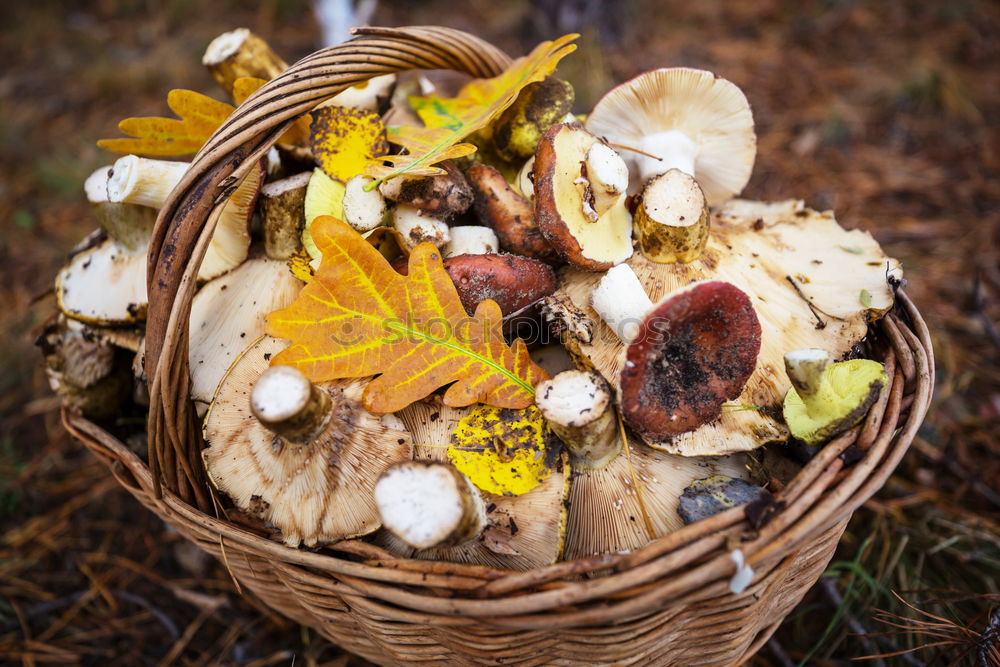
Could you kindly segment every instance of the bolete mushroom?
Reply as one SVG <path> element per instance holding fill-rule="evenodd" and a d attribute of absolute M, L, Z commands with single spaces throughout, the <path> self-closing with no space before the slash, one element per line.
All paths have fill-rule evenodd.
<path fill-rule="evenodd" d="M 609 200 L 597 199 L 595 191 L 606 190 L 606 184 L 596 176 L 614 170 L 609 165 L 595 166 L 591 160 L 621 160 L 617 153 L 592 150 L 601 140 L 577 126 L 562 124 L 551 127 L 543 136 L 535 156 L 534 173 L 534 205 L 535 221 L 549 244 L 567 261 L 588 270 L 604 271 L 632 256 L 632 218 L 625 206 L 625 193 Z"/>
<path fill-rule="evenodd" d="M 810 445 L 819 444 L 860 422 L 887 383 L 887 375 L 882 364 L 868 359 L 856 359 L 830 364 L 830 355 L 822 349 L 802 349 L 785 354 L 785 368 L 792 385 L 784 399 L 783 413 L 792 435 Z"/>
<path fill-rule="evenodd" d="M 205 420 L 204 434 L 208 447 L 202 452 L 211 481 L 243 510 L 256 515 L 281 530 L 283 541 L 290 546 L 318 544 L 368 534 L 381 527 L 373 494 L 376 480 L 391 464 L 412 458 L 411 435 L 389 421 L 365 411 L 360 402 L 366 382 L 339 380 L 315 386 L 292 367 L 269 367 L 269 360 L 287 346 L 287 342 L 265 336 L 251 345 L 227 372 L 216 393 Z"/>
<path fill-rule="evenodd" d="M 694 429 L 719 417 L 725 402 L 739 396 L 755 367 L 760 347 L 760 324 L 749 297 L 737 287 L 723 281 L 701 281 L 671 293 L 646 315 L 627 349 L 625 366 L 621 373 L 620 400 L 622 415 L 626 422 L 648 442 L 660 441 Z"/>
<path fill-rule="evenodd" d="M 676 168 L 696 178 L 712 206 L 739 193 L 749 180 L 756 154 L 756 140 L 751 110 L 744 94 L 736 85 L 707 71 L 681 67 L 657 69 L 640 75 L 612 89 L 595 106 L 584 122 L 588 131 L 623 149 L 634 172 L 636 189 L 654 176 Z"/>
<path fill-rule="evenodd" d="M 507 569 L 526 570 L 551 564 L 559 560 L 563 552 L 566 522 L 569 464 L 564 454 L 553 457 L 551 472 L 534 487 L 520 495 L 501 495 L 478 490 L 485 506 L 486 525 L 476 538 L 459 545 L 415 549 L 388 531 L 380 531 L 376 537 L 377 543 L 396 554 L 406 557 L 478 564 Z M 448 450 L 453 444 L 453 435 L 459 428 L 460 422 L 472 412 L 473 408 L 456 409 L 445 406 L 436 397 L 415 403 L 396 414 L 414 436 L 414 460 L 444 462 L 449 460 Z"/>
<path fill-rule="evenodd" d="M 687 264 L 659 265 L 638 252 L 627 261 L 652 302 L 697 280 L 722 280 L 733 284 L 749 296 L 761 324 L 761 346 L 757 364 L 744 389 L 719 418 L 697 430 L 651 444 L 666 451 L 691 455 L 710 455 L 752 450 L 767 442 L 787 440 L 787 425 L 775 418 L 790 384 L 784 372 L 784 353 L 790 349 L 817 348 L 827 349 L 833 358 L 842 357 L 867 334 L 869 322 L 882 316 L 893 305 L 894 289 L 902 275 L 899 262 L 886 256 L 868 232 L 840 228 L 831 212 L 819 213 L 794 200 L 768 203 L 732 199 L 713 212 L 709 240 L 701 257 Z M 560 288 L 552 298 L 566 299 L 589 320 L 593 328 L 591 336 L 573 339 L 573 329 L 566 329 L 567 345 L 581 369 L 596 368 L 617 392 L 625 362 L 624 345 L 591 307 L 592 294 L 603 275 L 565 266 L 560 276 Z"/>

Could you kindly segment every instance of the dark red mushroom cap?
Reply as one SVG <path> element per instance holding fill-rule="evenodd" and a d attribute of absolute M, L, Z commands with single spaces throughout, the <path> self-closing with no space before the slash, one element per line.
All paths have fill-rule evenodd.
<path fill-rule="evenodd" d="M 648 441 L 662 440 L 695 429 L 719 416 L 724 403 L 739 396 L 755 367 L 761 343 L 761 330 L 759 321 L 748 296 L 732 284 L 720 281 L 703 281 L 679 290 L 669 295 L 649 312 L 627 350 L 625 367 L 621 376 L 621 407 L 624 420 Z"/>

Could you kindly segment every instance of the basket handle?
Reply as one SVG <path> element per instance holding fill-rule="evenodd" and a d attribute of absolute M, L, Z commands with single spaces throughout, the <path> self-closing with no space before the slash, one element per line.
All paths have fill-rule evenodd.
<path fill-rule="evenodd" d="M 402 28 L 360 28 L 353 31 L 357 38 L 319 51 L 302 59 L 251 95 L 206 142 L 159 212 L 150 247 L 147 274 L 149 303 L 146 332 L 146 366 L 150 380 L 149 459 L 156 494 L 159 498 L 161 483 L 204 511 L 211 507 L 200 455 L 202 437 L 189 398 L 188 347 L 188 325 L 191 303 L 196 287 L 196 275 L 225 200 L 239 182 L 295 120 L 332 96 L 375 76 L 414 69 L 450 69 L 481 78 L 499 75 L 510 63 L 510 58 L 497 48 L 474 36 L 455 29 L 422 26 Z"/>

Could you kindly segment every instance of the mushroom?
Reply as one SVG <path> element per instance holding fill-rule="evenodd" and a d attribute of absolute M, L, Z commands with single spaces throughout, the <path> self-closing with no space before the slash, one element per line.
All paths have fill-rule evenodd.
<path fill-rule="evenodd" d="M 274 52 L 266 42 L 246 28 L 239 28 L 219 35 L 209 44 L 202 58 L 202 63 L 209 71 L 217 83 L 228 93 L 232 93 L 234 81 L 243 77 L 254 77 L 266 80 L 271 79 L 287 69 L 288 65 Z"/>
<path fill-rule="evenodd" d="M 376 484 L 374 491 L 375 499 L 384 527 L 400 540 L 415 549 L 441 548 L 465 544 L 479 537 L 486 526 L 486 508 L 480 493 L 467 477 L 448 464 L 423 461 L 408 461 L 395 464 L 383 473 Z"/>
<path fill-rule="evenodd" d="M 343 203 L 344 220 L 356 230 L 362 233 L 371 231 L 384 224 L 388 211 L 388 207 L 385 199 L 377 188 L 366 189 L 367 185 L 375 180 L 371 177 L 360 174 L 351 178 L 346 182 Z"/>
<path fill-rule="evenodd" d="M 493 144 L 498 154 L 502 159 L 513 162 L 528 158 L 534 154 L 542 134 L 551 126 L 562 121 L 565 115 L 571 111 L 575 97 L 573 86 L 562 79 L 550 76 L 543 80 L 532 83 L 523 88 L 513 103 L 493 123 Z"/>
<path fill-rule="evenodd" d="M 265 336 L 251 345 L 228 371 L 216 393 L 205 420 L 204 434 L 208 447 L 202 452 L 210 479 L 242 509 L 278 527 L 287 546 L 310 546 L 371 533 L 381 526 L 373 495 L 377 478 L 394 463 L 411 459 L 412 443 L 409 433 L 364 410 L 360 401 L 366 382 L 339 380 L 315 386 L 292 367 L 269 367 L 269 360 L 287 346 L 287 342 Z"/>
<path fill-rule="evenodd" d="M 438 165 L 446 172 L 435 176 L 401 176 L 388 179 L 378 187 L 385 198 L 396 203 L 413 207 L 434 218 L 445 220 L 465 212 L 473 204 L 473 192 L 462 173 L 450 163 L 445 162 Z"/>
<path fill-rule="evenodd" d="M 587 117 L 585 124 L 588 131 L 625 150 L 637 180 L 633 181 L 637 186 L 674 167 L 696 178 L 711 205 L 715 205 L 739 193 L 749 180 L 756 153 L 756 140 L 751 110 L 744 94 L 736 85 L 707 71 L 688 68 L 663 68 L 641 74 L 606 93 Z"/>
<path fill-rule="evenodd" d="M 427 242 L 439 248 L 445 247 L 451 240 L 450 228 L 445 221 L 429 214 L 415 207 L 404 204 L 398 204 L 392 211 L 392 220 L 400 247 L 407 254 L 421 243 Z"/>
<path fill-rule="evenodd" d="M 717 418 L 725 402 L 739 396 L 755 367 L 760 347 L 761 326 L 749 297 L 737 287 L 723 281 L 701 281 L 671 293 L 647 314 L 626 351 L 626 359 L 620 382 L 620 405 L 624 420 L 648 442 L 656 442 L 690 431 Z"/>
<path fill-rule="evenodd" d="M 886 256 L 868 232 L 843 230 L 830 212 L 818 213 L 793 200 L 768 203 L 731 199 L 713 213 L 709 240 L 702 256 L 688 264 L 660 265 L 637 253 L 627 261 L 654 302 L 696 280 L 712 279 L 730 282 L 749 296 L 761 324 L 761 346 L 756 366 L 743 391 L 718 419 L 698 429 L 652 445 L 677 454 L 710 455 L 751 450 L 766 442 L 787 440 L 787 426 L 775 417 L 790 384 L 784 373 L 784 354 L 788 349 L 826 348 L 834 359 L 844 355 L 867 334 L 869 322 L 882 316 L 893 304 L 894 287 L 902 277 L 899 262 Z M 586 341 L 567 332 L 567 345 L 581 369 L 597 369 L 617 392 L 625 362 L 623 344 L 591 308 L 592 293 L 602 276 L 573 267 L 563 268 L 555 297 L 565 298 L 591 322 L 593 331 Z"/>
<path fill-rule="evenodd" d="M 111 168 L 106 185 L 108 202 L 136 204 L 157 209 L 161 208 L 170 193 L 188 170 L 188 163 L 144 158 L 133 155 L 127 155 L 117 160 Z"/>
<path fill-rule="evenodd" d="M 809 445 L 817 445 L 860 422 L 887 383 L 887 375 L 881 363 L 865 359 L 856 359 L 830 364 L 830 355 L 822 349 L 802 349 L 785 354 L 785 368 L 792 385 L 784 399 L 783 414 L 793 436 Z"/>
<path fill-rule="evenodd" d="M 532 154 L 519 171 L 515 183 L 516 188 L 523 197 L 529 201 L 532 201 L 534 197 L 534 164 L 535 158 Z"/>
<path fill-rule="evenodd" d="M 536 404 L 551 428 L 567 447 L 575 470 L 584 470 L 603 467 L 621 452 L 621 442 L 618 436 L 614 404 L 610 388 L 600 375 L 591 371 L 567 370 L 536 386 Z"/>
<path fill-rule="evenodd" d="M 501 248 L 505 251 L 555 264 L 559 262 L 559 257 L 542 234 L 535 221 L 533 206 L 530 201 L 516 192 L 507 182 L 498 170 L 491 166 L 476 164 L 465 173 L 474 193 L 474 206 L 477 217 L 496 232 Z"/>
<path fill-rule="evenodd" d="M 628 446 L 603 466 L 586 470 L 575 467 L 572 475 L 566 536 L 565 560 L 632 551 L 683 527 L 683 523 L 677 511 L 682 491 L 695 480 L 719 474 L 740 478 L 746 477 L 745 455 L 739 454 L 723 457 L 682 457 L 651 449 L 631 439 Z"/>
<path fill-rule="evenodd" d="M 146 251 L 149 243 L 136 250 L 130 249 L 113 238 L 109 238 L 98 245 L 77 254 L 58 272 L 55 283 L 55 290 L 58 307 L 68 318 L 100 326 L 112 326 L 133 325 L 145 318 L 148 301 L 146 287 Z"/>
<path fill-rule="evenodd" d="M 496 234 L 491 228 L 482 226 L 456 226 L 450 228 L 451 241 L 444 248 L 444 258 L 462 255 L 495 254 L 499 252 L 499 242 Z"/>
<path fill-rule="evenodd" d="M 555 274 L 548 265 L 537 260 L 510 254 L 465 254 L 444 259 L 444 267 L 455 284 L 463 305 L 468 313 L 472 314 L 480 302 L 489 299 L 496 301 L 505 316 L 514 313 L 555 291 L 556 287 Z"/>
<path fill-rule="evenodd" d="M 705 195 L 694 178 L 688 174 L 677 169 L 672 169 L 654 177 L 644 187 L 634 218 L 642 253 L 652 261 L 663 263 L 688 263 L 698 258 L 707 243 L 709 234 L 709 209 Z"/>
<path fill-rule="evenodd" d="M 622 342 L 627 345 L 633 340 L 644 318 L 653 305 L 640 281 L 630 266 L 626 264 L 621 264 L 608 270 L 591 293 L 591 305 L 604 322 L 611 328 Z"/>
<path fill-rule="evenodd" d="M 260 257 L 248 260 L 232 271 L 206 283 L 193 298 L 189 320 L 189 365 L 191 380 L 191 397 L 202 414 L 227 370 L 246 347 L 248 342 L 263 336 L 266 315 L 291 305 L 303 286 L 288 270 L 283 262 Z"/>
<path fill-rule="evenodd" d="M 588 156 L 593 157 L 592 147 L 601 140 L 575 125 L 560 124 L 550 128 L 543 136 L 535 156 L 534 175 L 534 207 L 535 219 L 543 235 L 552 247 L 567 261 L 591 271 L 604 271 L 632 256 L 632 218 L 625 206 L 624 192 L 605 211 L 598 211 L 593 193 L 599 181 L 590 179 L 590 173 L 599 171 L 588 166 Z"/>
<path fill-rule="evenodd" d="M 141 252 L 146 248 L 151 237 L 156 218 L 156 211 L 146 206 L 121 202 L 110 202 L 108 196 L 108 185 L 109 175 L 113 167 L 109 165 L 95 170 L 86 180 L 84 185 L 85 193 L 97 220 L 107 236 L 113 238 L 130 252 Z"/>
<path fill-rule="evenodd" d="M 498 495 L 479 490 L 486 509 L 486 526 L 476 539 L 457 546 L 443 546 L 416 550 L 388 531 L 379 531 L 375 541 L 385 548 L 404 557 L 478 564 L 504 569 L 525 570 L 552 564 L 562 556 L 566 522 L 566 499 L 568 491 L 569 463 L 562 454 L 554 458 L 550 474 L 535 487 L 520 495 Z M 448 461 L 448 448 L 461 420 L 472 412 L 473 408 L 451 408 L 443 405 L 437 396 L 427 400 L 415 403 L 396 414 L 414 436 L 414 460 L 443 462 Z"/>
<path fill-rule="evenodd" d="M 292 176 L 267 183 L 261 189 L 262 226 L 267 257 L 274 259 L 287 259 L 301 247 L 301 239 L 305 218 L 304 207 L 306 188 L 312 176 L 311 172 L 303 172 Z"/>

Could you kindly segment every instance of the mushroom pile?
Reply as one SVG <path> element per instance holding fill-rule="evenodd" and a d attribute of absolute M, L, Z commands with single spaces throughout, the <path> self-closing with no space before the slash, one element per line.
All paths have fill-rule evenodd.
<path fill-rule="evenodd" d="M 421 123 L 409 100 L 435 88 L 424 76 L 381 77 L 328 101 L 313 113 L 311 140 L 287 135 L 231 195 L 200 269 L 189 325 L 191 399 L 204 419 L 204 465 L 221 498 L 260 521 L 289 547 L 312 547 L 362 536 L 401 557 L 444 560 L 522 570 L 572 558 L 631 551 L 722 509 L 767 496 L 766 481 L 751 472 L 748 452 L 797 440 L 817 446 L 860 421 L 885 386 L 885 372 L 877 362 L 851 358 L 873 322 L 890 310 L 902 271 L 867 232 L 843 230 L 830 212 L 815 212 L 798 201 L 760 202 L 736 199 L 750 178 L 757 143 L 749 103 L 738 86 L 708 71 L 666 67 L 640 75 L 608 92 L 586 116 L 572 116 L 573 87 L 553 75 L 523 88 L 515 101 L 472 137 L 477 153 L 440 163 L 443 173 L 432 176 L 397 176 L 377 182 L 362 172 L 329 174 L 316 143 L 329 112 L 407 125 Z M 265 316 L 292 303 L 323 259 L 309 228 L 323 214 L 342 219 L 405 274 L 407 257 L 419 244 L 434 244 L 468 314 L 487 298 L 500 305 L 508 339 L 526 334 L 533 357 L 552 377 L 534 387 L 534 405 L 518 410 L 486 406 L 448 407 L 438 393 L 391 414 L 373 414 L 361 404 L 366 378 L 314 383 L 293 367 L 269 364 L 290 343 L 264 335 Z M 42 338 L 53 384 L 73 407 L 98 420 L 115 416 L 125 401 L 143 400 L 142 331 L 146 302 L 146 255 L 157 210 L 188 165 L 129 155 L 91 175 L 85 189 L 101 227 L 59 273 L 56 291 L 61 314 Z M 240 77 L 272 78 L 287 66 L 260 38 L 243 29 L 216 38 L 203 62 L 228 93 Z"/>

